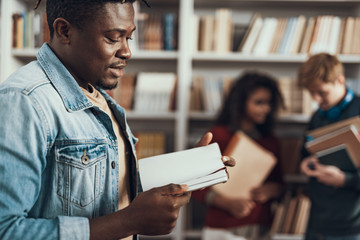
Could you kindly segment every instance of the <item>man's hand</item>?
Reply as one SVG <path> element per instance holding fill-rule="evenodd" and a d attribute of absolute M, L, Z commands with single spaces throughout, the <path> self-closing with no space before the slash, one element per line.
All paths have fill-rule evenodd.
<path fill-rule="evenodd" d="M 170 233 L 175 226 L 179 213 L 180 208 L 188 203 L 191 195 L 187 190 L 187 186 L 185 185 L 169 184 L 169 185 L 162 187 L 150 189 L 150 190 L 139 194 L 126 210 L 128 213 L 128 220 L 136 230 L 133 234 L 154 235 L 161 235 Z"/>
<path fill-rule="evenodd" d="M 162 235 L 170 233 L 175 226 L 179 213 L 180 208 L 189 202 L 190 198 L 190 193 L 187 192 L 187 185 L 182 185 L 170 184 L 164 187 L 154 188 L 140 194 L 131 202 L 129 206 L 117 212 L 105 216 L 90 220 L 90 239 L 92 240 L 119 239 L 136 234 L 151 235 Z"/>
<path fill-rule="evenodd" d="M 210 144 L 211 141 L 213 136 L 211 132 L 206 132 L 195 146 L 196 147 L 205 146 L 209 144 Z M 235 159 L 229 156 L 224 156 L 223 155 L 222 160 L 225 166 L 230 167 L 236 166 L 235 165 Z"/>
<path fill-rule="evenodd" d="M 306 158 L 301 162 L 300 169 L 304 174 L 310 177 L 315 177 L 316 173 L 315 171 L 314 171 L 319 164 L 318 159 L 316 157 L 312 156 Z"/>
<path fill-rule="evenodd" d="M 209 145 L 211 141 L 213 136 L 211 132 L 206 132 L 195 146 L 195 147 L 199 147 Z"/>
<path fill-rule="evenodd" d="M 345 173 L 335 166 L 321 164 L 316 157 L 312 156 L 307 158 L 306 158 L 302 161 L 301 165 L 301 169 L 303 173 L 310 177 L 316 177 L 319 182 L 329 186 L 337 187 L 341 187 L 344 186 L 345 182 Z"/>

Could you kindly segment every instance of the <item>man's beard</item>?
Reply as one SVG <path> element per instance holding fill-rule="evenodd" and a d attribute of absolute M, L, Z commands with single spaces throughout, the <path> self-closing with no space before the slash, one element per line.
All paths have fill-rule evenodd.
<path fill-rule="evenodd" d="M 110 90 L 116 88 L 118 84 L 119 80 L 118 78 L 118 82 L 117 80 L 114 84 L 105 84 L 103 80 L 99 80 L 97 84 L 98 87 L 105 90 Z"/>

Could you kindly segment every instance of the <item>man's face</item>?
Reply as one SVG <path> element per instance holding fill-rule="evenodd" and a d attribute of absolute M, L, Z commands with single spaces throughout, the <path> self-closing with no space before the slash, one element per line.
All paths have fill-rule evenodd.
<path fill-rule="evenodd" d="M 115 88 L 119 78 L 123 75 L 123 70 L 126 65 L 126 60 L 130 58 L 131 54 L 128 43 L 131 38 L 132 34 L 135 29 L 134 20 L 134 10 L 131 3 L 107 3 L 105 6 L 105 13 L 98 16 L 94 16 L 95 19 L 80 30 L 78 29 L 73 30 L 70 47 L 71 47 L 71 54 L 69 66 L 71 72 L 81 86 L 87 86 L 87 83 L 107 89 Z"/>
<path fill-rule="evenodd" d="M 325 111 L 329 110 L 331 108 L 340 102 L 344 96 L 346 92 L 346 88 L 344 84 L 342 82 L 336 81 L 332 83 L 326 83 L 322 82 L 318 84 L 312 86 L 308 88 L 309 91 L 312 97 L 318 104 L 320 108 L 321 109 Z"/>

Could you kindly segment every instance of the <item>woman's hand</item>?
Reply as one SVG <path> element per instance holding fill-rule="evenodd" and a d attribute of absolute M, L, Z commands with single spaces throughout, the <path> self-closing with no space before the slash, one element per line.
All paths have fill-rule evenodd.
<path fill-rule="evenodd" d="M 264 203 L 270 200 L 271 199 L 276 198 L 280 196 L 282 191 L 282 187 L 281 184 L 274 182 L 267 182 L 269 183 L 264 183 L 262 186 L 252 189 L 250 193 L 251 195 L 252 200 L 256 201 L 254 202 Z"/>

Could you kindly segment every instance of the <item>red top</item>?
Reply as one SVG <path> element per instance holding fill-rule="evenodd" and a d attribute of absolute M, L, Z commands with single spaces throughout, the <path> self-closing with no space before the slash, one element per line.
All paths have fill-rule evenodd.
<path fill-rule="evenodd" d="M 239 219 L 235 217 L 223 210 L 212 206 L 207 206 L 205 221 L 205 226 L 216 228 L 228 228 L 237 227 L 245 225 L 258 224 L 270 226 L 271 225 L 273 216 L 271 212 L 271 201 L 261 204 L 257 203 L 250 215 Z M 283 183 L 282 173 L 279 160 L 280 152 L 279 141 L 273 136 L 266 137 L 260 137 L 254 140 L 266 149 L 272 152 L 278 159 L 277 163 L 265 181 L 268 182 L 276 182 Z M 217 142 L 223 153 L 233 134 L 226 126 L 215 126 L 211 131 L 213 134 L 213 142 Z M 202 203 L 205 203 L 205 197 L 210 188 L 206 188 L 206 189 L 194 191 L 192 197 Z"/>

